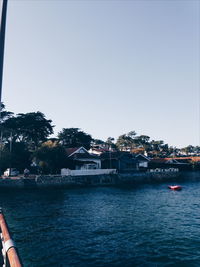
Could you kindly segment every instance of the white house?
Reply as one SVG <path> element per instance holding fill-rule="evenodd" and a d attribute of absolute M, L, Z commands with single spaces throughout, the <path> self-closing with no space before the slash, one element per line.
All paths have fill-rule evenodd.
<path fill-rule="evenodd" d="M 78 147 L 80 148 L 68 148 L 67 147 L 66 152 L 69 160 L 73 161 L 75 170 L 84 170 L 97 169 L 101 169 L 101 160 L 98 156 L 92 155 L 83 147 Z"/>
<path fill-rule="evenodd" d="M 139 154 L 135 156 L 136 160 L 137 160 L 138 168 L 148 168 L 148 164 L 150 160 L 149 158 L 142 154 Z"/>

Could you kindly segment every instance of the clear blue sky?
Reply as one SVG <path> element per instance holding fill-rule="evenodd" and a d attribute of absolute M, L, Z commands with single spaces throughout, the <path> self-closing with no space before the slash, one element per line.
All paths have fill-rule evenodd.
<path fill-rule="evenodd" d="M 38 0 L 31 1 L 9 0 L 8 8 L 3 94 L 3 101 L 8 109 L 16 113 L 38 111 L 43 112 L 48 119 L 52 118 L 56 133 L 64 128 L 77 127 L 97 138 L 104 140 L 110 136 L 115 138 L 134 129 L 138 134 L 148 134 L 152 139 L 163 140 L 171 145 L 182 147 L 190 144 L 199 146 L 200 138 L 199 106 L 200 102 L 200 2 L 191 0 L 179 1 L 79 1 Z"/>

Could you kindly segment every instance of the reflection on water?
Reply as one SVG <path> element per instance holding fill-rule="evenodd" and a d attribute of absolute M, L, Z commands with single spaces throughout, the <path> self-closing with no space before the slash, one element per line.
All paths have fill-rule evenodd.
<path fill-rule="evenodd" d="M 87 188 L 64 190 L 23 190 L 0 192 L 0 203 L 3 208 L 7 221 L 12 232 L 25 266 L 134 266 L 199 266 L 200 258 L 200 183 L 184 183 L 182 191 L 178 192 L 167 189 L 167 184 L 163 184 L 151 186 L 147 185 L 129 188 Z"/>

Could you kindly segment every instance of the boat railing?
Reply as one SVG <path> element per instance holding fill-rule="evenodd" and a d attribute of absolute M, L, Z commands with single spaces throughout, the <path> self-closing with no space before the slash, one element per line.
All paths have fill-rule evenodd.
<path fill-rule="evenodd" d="M 7 266 L 14 267 L 21 267 L 22 265 L 20 258 L 18 254 L 16 246 L 10 235 L 7 223 L 3 214 L 2 209 L 0 209 L 0 223 L 1 237 L 2 249 L 3 267 L 9 267 Z"/>

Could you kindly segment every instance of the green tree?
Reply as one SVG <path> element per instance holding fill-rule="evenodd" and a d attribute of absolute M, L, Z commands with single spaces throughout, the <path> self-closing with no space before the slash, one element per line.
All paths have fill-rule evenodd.
<path fill-rule="evenodd" d="M 112 137 L 108 137 L 105 143 L 107 148 L 109 149 L 113 149 L 117 150 L 117 147 L 115 143 L 114 145 L 114 140 L 116 140 Z"/>
<path fill-rule="evenodd" d="M 0 175 L 6 165 L 9 160 L 10 155 L 8 151 L 6 150 L 4 141 L 7 140 L 8 137 L 4 135 L 5 131 L 3 124 L 5 120 L 6 120 L 12 116 L 13 114 L 12 112 L 6 111 L 5 106 L 3 103 L 0 103 Z"/>
<path fill-rule="evenodd" d="M 149 151 L 150 149 L 150 142 L 149 144 L 150 137 L 146 135 L 139 135 L 141 136 L 136 136 L 134 140 L 135 143 L 137 147 L 144 148 L 145 151 Z"/>
<path fill-rule="evenodd" d="M 187 154 L 187 155 L 191 153 L 195 153 L 195 147 L 191 145 L 188 145 L 187 147 L 180 149 Z"/>
<path fill-rule="evenodd" d="M 196 154 L 200 154 L 200 146 L 195 146 L 194 151 Z"/>
<path fill-rule="evenodd" d="M 165 144 L 163 140 L 151 140 L 153 141 L 149 142 L 150 147 L 148 151 L 152 156 L 161 157 L 165 157 L 171 155 L 172 153 L 176 153 L 176 148 L 171 147 L 170 148 L 168 144 Z"/>
<path fill-rule="evenodd" d="M 150 142 L 152 149 L 153 150 L 158 152 L 161 151 L 161 148 L 164 143 L 164 141 L 162 140 L 157 141 L 153 140 Z"/>
<path fill-rule="evenodd" d="M 127 133 L 127 136 L 131 138 L 132 139 L 134 139 L 136 137 L 137 133 L 134 131 L 129 131 L 131 132 Z"/>
<path fill-rule="evenodd" d="M 29 147 L 30 148 L 34 148 L 39 145 L 39 143 L 46 141 L 49 135 L 53 134 L 53 130 L 52 121 L 46 119 L 44 114 L 38 111 L 38 112 L 27 113 L 23 114 L 21 113 L 16 115 L 18 116 L 14 117 L 11 117 L 7 119 L 3 122 L 3 127 L 5 130 L 5 132 L 12 132 L 13 138 L 13 142 L 22 142 L 26 143 Z"/>
<path fill-rule="evenodd" d="M 137 145 L 136 132 L 134 131 L 130 131 L 129 133 L 125 134 L 119 136 L 116 143 L 117 148 L 122 151 L 130 151 L 135 147 L 137 147 Z"/>
<path fill-rule="evenodd" d="M 61 132 L 58 133 L 58 139 L 60 140 L 61 144 L 68 148 L 71 147 L 78 147 L 82 146 L 86 148 L 87 149 L 89 149 L 91 145 L 92 139 L 91 135 L 88 134 L 82 131 L 78 128 L 63 128 Z"/>
<path fill-rule="evenodd" d="M 35 160 L 41 168 L 43 173 L 49 174 L 55 174 L 60 173 L 61 168 L 66 167 L 67 158 L 66 154 L 65 149 L 64 147 L 55 142 L 49 141 L 48 141 L 44 143 L 33 153 L 34 162 Z"/>
<path fill-rule="evenodd" d="M 102 140 L 98 139 L 93 139 L 91 143 L 91 147 L 106 147 L 106 142 Z"/>
<path fill-rule="evenodd" d="M 1 149 L 0 154 L 0 177 L 1 175 L 6 169 L 10 167 L 10 162 L 11 156 L 9 150 L 10 149 L 5 148 L 5 147 L 4 145 Z"/>
<path fill-rule="evenodd" d="M 149 143 L 150 137 L 146 135 L 142 135 L 138 136 L 135 138 L 137 143 L 138 144 L 144 146 L 144 145 Z"/>
<path fill-rule="evenodd" d="M 5 105 L 2 103 L 0 103 L 0 123 L 1 123 L 12 116 L 13 116 L 13 112 L 7 111 L 6 112 Z"/>
<path fill-rule="evenodd" d="M 3 171 L 8 168 L 13 167 L 17 168 L 22 173 L 25 168 L 30 166 L 31 162 L 31 153 L 27 150 L 26 145 L 22 142 L 12 143 L 12 150 L 10 150 L 10 145 L 9 143 L 5 144 L 5 145 L 2 151 L 1 158 L 1 170 Z"/>
<path fill-rule="evenodd" d="M 125 151 L 129 149 L 129 141 L 126 134 L 122 134 L 124 135 L 120 135 L 117 140 L 116 143 L 116 145 L 120 151 Z"/>
<path fill-rule="evenodd" d="M 1 107 L 0 105 L 0 148 L 1 150 L 4 143 L 4 140 L 7 140 L 10 135 L 10 131 L 8 134 L 7 128 L 6 130 L 4 126 L 4 121 L 5 121 L 12 117 L 13 116 L 13 112 L 7 111 L 5 109 L 5 105 L 2 103 L 0 103 Z"/>

